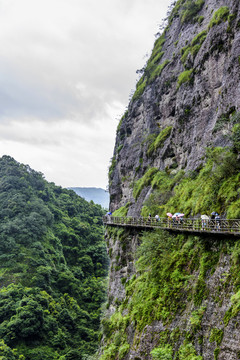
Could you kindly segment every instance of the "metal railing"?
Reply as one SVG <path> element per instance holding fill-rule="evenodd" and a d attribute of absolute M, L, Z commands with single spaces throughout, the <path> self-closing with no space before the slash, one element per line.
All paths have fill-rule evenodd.
<path fill-rule="evenodd" d="M 208 220 L 196 218 L 191 219 L 189 218 L 179 218 L 178 220 L 165 218 L 159 218 L 158 220 L 154 218 L 150 219 L 146 217 L 116 217 L 107 215 L 103 217 L 103 221 L 104 225 L 121 226 L 131 227 L 153 228 L 157 228 L 169 230 L 184 231 L 197 232 L 220 233 L 227 233 L 235 235 L 240 235 L 240 219 L 230 219 L 228 220 L 224 219 Z"/>

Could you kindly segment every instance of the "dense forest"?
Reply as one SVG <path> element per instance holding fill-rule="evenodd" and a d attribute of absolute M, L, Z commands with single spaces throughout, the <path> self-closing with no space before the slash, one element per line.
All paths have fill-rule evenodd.
<path fill-rule="evenodd" d="M 99 334 L 99 323 L 101 308 L 105 295 L 108 262 L 105 245 L 103 240 L 102 221 L 103 209 L 92 202 L 89 203 L 71 191 L 47 182 L 40 173 L 33 170 L 28 166 L 19 163 L 9 156 L 3 156 L 0 160 L 0 224 L 1 228 L 0 239 L 0 358 L 10 360 L 52 360 L 59 359 L 64 360 L 87 359 L 89 355 L 95 352 Z"/>

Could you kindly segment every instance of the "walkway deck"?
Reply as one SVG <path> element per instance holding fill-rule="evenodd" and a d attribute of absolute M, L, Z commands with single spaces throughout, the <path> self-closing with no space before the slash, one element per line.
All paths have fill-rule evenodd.
<path fill-rule="evenodd" d="M 149 220 L 148 218 L 140 217 L 141 218 L 133 217 L 124 217 L 104 216 L 103 221 L 104 225 L 117 226 L 129 227 L 142 228 L 157 228 L 166 230 L 186 232 L 202 233 L 223 234 L 236 235 L 240 235 L 240 220 L 236 219 L 224 220 L 225 219 L 217 220 L 211 220 L 191 219 L 183 218 L 178 221 L 170 220 L 166 218 L 161 218 L 157 222 L 155 218 Z"/>

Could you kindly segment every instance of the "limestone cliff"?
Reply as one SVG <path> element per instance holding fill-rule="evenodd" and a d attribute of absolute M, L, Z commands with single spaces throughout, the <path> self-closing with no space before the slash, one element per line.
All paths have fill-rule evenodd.
<path fill-rule="evenodd" d="M 166 210 L 183 212 L 189 216 L 199 216 L 204 212 L 219 211 L 223 217 L 240 218 L 239 160 L 240 154 L 240 9 L 239 0 L 179 0 L 173 8 L 168 20 L 168 26 L 155 42 L 152 54 L 143 71 L 127 110 L 118 126 L 114 153 L 109 172 L 110 208 L 118 216 L 136 216 L 145 215 L 150 211 L 165 216 Z M 106 239 L 111 260 L 107 309 L 103 320 L 102 359 L 134 359 L 225 360 L 240 359 L 239 319 L 240 299 L 239 256 L 240 240 L 236 238 L 165 234 L 161 232 L 140 234 L 137 230 L 107 227 Z"/>
<path fill-rule="evenodd" d="M 181 15 L 184 3 L 190 3 L 194 1 L 182 1 L 183 5 L 173 13 L 168 27 L 164 33 L 156 42 L 156 56 L 149 60 L 154 64 L 146 68 L 141 80 L 146 83 L 143 93 L 139 96 L 134 96 L 118 127 L 110 181 L 111 211 L 115 210 L 126 203 L 131 203 L 129 210 L 129 215 L 139 215 L 144 200 L 149 194 L 148 186 L 143 190 L 136 203 L 132 193 L 132 183 L 142 177 L 148 167 L 156 167 L 161 170 L 168 169 L 173 170 L 184 169 L 185 171 L 194 170 L 201 166 L 206 147 L 213 146 L 225 146 L 229 144 L 229 134 L 232 124 L 227 120 L 232 113 L 240 110 L 240 66 L 239 62 L 240 48 L 239 13 L 239 1 L 223 0 L 206 0 L 201 9 L 195 16 L 199 17 L 193 23 L 189 20 L 183 22 Z M 150 144 L 154 137 L 167 129 L 164 141 L 151 152 Z M 225 9 L 227 16 L 220 17 L 219 23 L 213 25 L 215 11 Z M 161 72 L 159 76 L 155 73 L 151 78 L 147 72 L 152 71 L 151 66 Z M 154 63 L 160 53 L 160 60 Z"/>

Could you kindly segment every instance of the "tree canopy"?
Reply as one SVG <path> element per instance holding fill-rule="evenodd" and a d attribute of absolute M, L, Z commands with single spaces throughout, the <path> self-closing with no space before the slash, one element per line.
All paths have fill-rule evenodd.
<path fill-rule="evenodd" d="M 105 296 L 105 281 L 107 273 L 108 263 L 102 228 L 102 220 L 103 210 L 99 204 L 89 203 L 71 191 L 47 182 L 41 173 L 34 171 L 27 165 L 20 164 L 9 156 L 3 156 L 0 160 L 0 317 L 0 336 L 2 343 L 0 347 L 0 357 L 9 353 L 9 359 L 44 360 L 59 359 L 63 360 L 82 359 L 85 355 L 93 353 L 97 345 L 100 313 L 100 308 Z"/>

